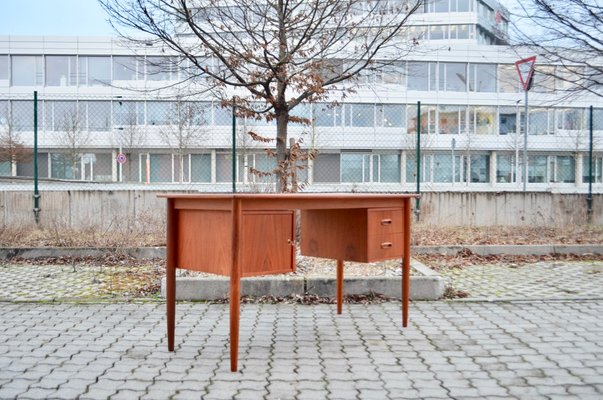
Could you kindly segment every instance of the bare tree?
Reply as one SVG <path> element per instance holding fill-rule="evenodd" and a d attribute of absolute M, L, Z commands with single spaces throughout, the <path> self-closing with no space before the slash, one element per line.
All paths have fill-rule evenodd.
<path fill-rule="evenodd" d="M 232 0 L 228 2 L 217 0 L 99 0 L 111 19 L 113 25 L 122 36 L 131 41 L 149 43 L 149 38 L 137 38 L 118 28 L 132 29 L 150 35 L 156 43 L 166 47 L 182 58 L 180 66 L 186 69 L 186 80 L 193 82 L 207 82 L 214 94 L 223 100 L 223 105 L 236 104 L 238 109 L 259 113 L 268 121 L 276 120 L 276 155 L 279 168 L 278 191 L 288 190 L 290 176 L 287 165 L 288 124 L 291 120 L 290 112 L 302 102 L 330 101 L 334 92 L 344 93 L 351 88 L 337 85 L 356 77 L 365 69 L 375 67 L 386 59 L 388 64 L 404 56 L 417 41 L 403 35 L 403 29 L 411 15 L 419 8 L 423 0 L 372 1 L 360 0 Z M 253 110 L 250 104 L 260 101 L 266 105 L 260 110 Z"/>
<path fill-rule="evenodd" d="M 78 179 L 78 172 L 81 172 L 80 164 L 83 150 L 90 142 L 90 133 L 83 125 L 83 120 L 82 116 L 74 106 L 73 108 L 66 110 L 58 117 L 57 131 L 57 137 L 58 141 L 66 151 L 62 154 L 65 170 L 64 176 L 73 179 Z"/>
<path fill-rule="evenodd" d="M 184 182 L 185 172 L 185 158 L 190 153 L 190 149 L 199 146 L 206 139 L 207 133 L 204 127 L 208 124 L 205 117 L 206 113 L 202 109 L 201 103 L 195 102 L 185 101 L 179 96 L 172 104 L 168 113 L 167 123 L 159 129 L 159 134 L 163 142 L 175 151 L 177 157 L 178 173 L 178 179 L 180 183 Z"/>
<path fill-rule="evenodd" d="M 531 48 L 537 54 L 545 57 L 545 62 L 557 65 L 556 69 L 540 70 L 539 74 L 549 75 L 561 82 L 571 92 L 586 90 L 598 96 L 603 96 L 603 65 L 601 61 L 603 54 L 603 6 L 600 0 L 529 0 L 515 2 L 514 21 L 512 28 L 514 39 L 514 45 Z"/>
<path fill-rule="evenodd" d="M 18 162 L 26 162 L 30 160 L 33 154 L 32 149 L 25 146 L 21 140 L 19 132 L 13 129 L 12 123 L 7 120 L 5 124 L 0 125 L 0 163 L 8 162 L 11 169 L 11 175 L 13 175 L 12 171 Z"/>

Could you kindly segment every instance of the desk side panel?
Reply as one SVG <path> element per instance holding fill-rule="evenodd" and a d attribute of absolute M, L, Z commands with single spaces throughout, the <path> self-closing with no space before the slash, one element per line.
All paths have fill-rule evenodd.
<path fill-rule="evenodd" d="M 178 210 L 178 267 L 198 271 L 228 276 L 230 271 L 232 244 L 232 223 L 231 212 L 227 211 L 192 210 Z"/>

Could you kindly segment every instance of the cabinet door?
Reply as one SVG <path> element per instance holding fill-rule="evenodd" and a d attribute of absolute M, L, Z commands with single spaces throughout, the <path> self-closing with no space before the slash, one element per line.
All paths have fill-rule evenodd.
<path fill-rule="evenodd" d="M 242 276 L 247 277 L 259 275 L 295 272 L 295 245 L 294 241 L 295 223 L 295 216 L 293 211 L 262 211 L 260 212 L 243 212 L 243 224 L 241 256 Z"/>

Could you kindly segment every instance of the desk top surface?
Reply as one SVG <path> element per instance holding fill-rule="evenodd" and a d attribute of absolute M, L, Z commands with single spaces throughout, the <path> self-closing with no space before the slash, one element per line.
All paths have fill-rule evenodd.
<path fill-rule="evenodd" d="M 392 199 L 413 198 L 420 197 L 416 194 L 403 193 L 395 194 L 390 193 L 386 194 L 382 193 L 201 193 L 197 194 L 185 193 L 166 193 L 157 195 L 161 198 L 186 199 L 217 199 L 215 200 L 238 199 L 287 200 L 300 200 L 304 199 L 309 200 L 338 199 L 344 200 L 359 199 Z"/>

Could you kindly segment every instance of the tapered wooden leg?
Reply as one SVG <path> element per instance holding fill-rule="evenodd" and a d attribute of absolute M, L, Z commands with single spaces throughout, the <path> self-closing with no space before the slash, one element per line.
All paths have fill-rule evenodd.
<path fill-rule="evenodd" d="M 344 260 L 337 260 L 337 271 L 336 296 L 337 310 L 337 314 L 342 314 L 343 298 L 343 274 Z"/>
<path fill-rule="evenodd" d="M 232 275 L 230 281 L 230 346 L 231 368 L 231 372 L 236 372 L 238 368 L 238 353 L 239 331 L 240 307 L 240 280 L 237 276 L 236 280 Z"/>
<path fill-rule="evenodd" d="M 240 304 L 240 286 L 241 268 L 240 251 L 241 245 L 240 241 L 242 237 L 241 229 L 242 227 L 242 205 L 240 199 L 233 199 L 233 204 L 232 225 L 233 229 L 232 234 L 232 259 L 230 277 L 230 344 L 231 372 L 236 372 L 238 368 L 238 354 L 239 332 Z"/>
<path fill-rule="evenodd" d="M 175 274 L 177 262 L 177 212 L 174 208 L 174 199 L 167 199 L 167 239 L 166 262 L 166 308 L 168 351 L 174 351 L 175 325 L 175 311 L 176 303 L 175 299 L 176 291 L 176 278 Z"/>
<path fill-rule="evenodd" d="M 404 220 L 404 251 L 402 265 L 402 323 L 403 327 L 408 327 L 409 311 L 410 276 L 410 232 L 411 210 L 411 206 L 410 199 L 405 199 L 404 204 L 405 217 Z"/>

